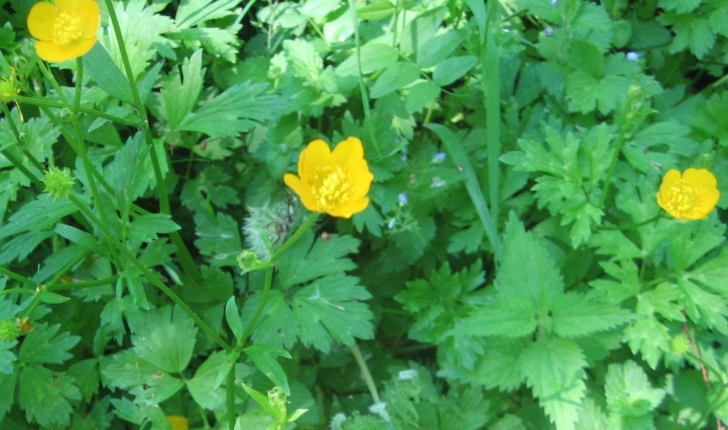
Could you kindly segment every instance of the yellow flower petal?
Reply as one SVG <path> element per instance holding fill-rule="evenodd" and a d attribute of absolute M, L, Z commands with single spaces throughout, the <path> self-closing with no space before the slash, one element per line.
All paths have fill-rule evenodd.
<path fill-rule="evenodd" d="M 166 416 L 167 419 L 170 425 L 173 430 L 189 430 L 189 422 L 187 418 L 183 416 Z"/>
<path fill-rule="evenodd" d="M 717 179 L 709 170 L 689 168 L 682 174 L 676 170 L 672 169 L 667 172 L 656 196 L 658 205 L 675 218 L 682 221 L 703 219 L 714 209 L 720 197 L 720 193 L 717 188 Z"/>
<path fill-rule="evenodd" d="M 717 186 L 717 179 L 709 170 L 705 169 L 699 169 L 689 168 L 683 173 L 682 178 L 685 182 L 702 186 L 702 187 L 713 188 Z"/>
<path fill-rule="evenodd" d="M 76 44 L 68 47 L 61 46 L 54 43 L 40 40 L 36 42 L 35 48 L 38 55 L 44 60 L 48 62 L 58 62 L 76 58 L 82 56 L 91 50 L 97 41 L 94 37 L 93 39 L 83 40 Z"/>
<path fill-rule="evenodd" d="M 31 9 L 27 19 L 28 29 L 33 37 L 40 40 L 53 40 L 53 31 L 58 10 L 51 4 L 44 2 L 40 3 L 36 3 Z"/>
<path fill-rule="evenodd" d="M 339 143 L 334 149 L 331 155 L 330 163 L 342 165 L 351 163 L 355 161 L 363 159 L 363 148 L 362 143 L 357 137 L 349 137 L 348 139 Z"/>
<path fill-rule="evenodd" d="M 300 178 L 292 174 L 284 174 L 284 183 L 290 188 L 297 194 L 299 195 L 304 206 L 309 210 L 313 212 L 319 212 L 321 211 L 315 201 L 312 197 L 310 191 Z"/>
<path fill-rule="evenodd" d="M 314 172 L 329 159 L 331 151 L 328 144 L 322 140 L 314 140 L 302 151 L 299 157 L 298 169 L 300 177 L 305 181 L 313 176 Z"/>

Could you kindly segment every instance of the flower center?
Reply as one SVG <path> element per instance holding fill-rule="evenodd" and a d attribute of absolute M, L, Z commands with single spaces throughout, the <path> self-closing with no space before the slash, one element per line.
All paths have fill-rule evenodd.
<path fill-rule="evenodd" d="M 53 41 L 57 44 L 63 46 L 67 46 L 75 44 L 84 37 L 84 27 L 81 17 L 77 14 L 62 12 L 56 18 L 53 30 Z"/>
<path fill-rule="evenodd" d="M 336 167 L 326 166 L 320 169 L 314 176 L 313 185 L 314 183 L 313 192 L 315 198 L 322 208 L 326 210 L 349 201 L 349 194 L 353 187 L 353 183 L 341 167 L 337 166 Z"/>
<path fill-rule="evenodd" d="M 676 212 L 682 215 L 692 212 L 695 209 L 698 191 L 696 188 L 685 185 L 681 182 L 669 189 L 668 199 L 668 205 Z"/>

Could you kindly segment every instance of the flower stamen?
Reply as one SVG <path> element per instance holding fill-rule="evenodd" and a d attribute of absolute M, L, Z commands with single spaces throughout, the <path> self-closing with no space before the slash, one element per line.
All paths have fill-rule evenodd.
<path fill-rule="evenodd" d="M 81 17 L 76 14 L 62 12 L 56 18 L 53 30 L 53 39 L 56 44 L 63 46 L 69 46 L 74 44 L 84 38 L 84 26 Z"/>

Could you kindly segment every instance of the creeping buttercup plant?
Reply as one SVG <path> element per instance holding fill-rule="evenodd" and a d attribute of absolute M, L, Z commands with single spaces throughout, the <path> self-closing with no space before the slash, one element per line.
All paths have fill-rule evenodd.
<path fill-rule="evenodd" d="M 393 429 L 455 430 L 500 429 L 613 430 L 726 429 L 728 418 L 728 254 L 725 213 L 728 178 L 727 6 L 715 0 L 629 2 L 625 0 L 308 0 L 275 2 L 204 0 L 54 0 L 38 2 L 7 0 L 0 13 L 0 428 L 23 429 Z"/>

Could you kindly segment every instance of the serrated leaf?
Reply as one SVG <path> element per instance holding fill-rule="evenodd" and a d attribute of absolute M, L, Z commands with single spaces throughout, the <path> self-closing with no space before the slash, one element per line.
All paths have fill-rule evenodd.
<path fill-rule="evenodd" d="M 635 362 L 629 360 L 622 364 L 611 364 L 608 368 L 605 384 L 605 393 L 609 410 L 623 415 L 638 416 L 647 414 L 659 406 L 666 394 L 664 390 L 652 388 L 645 371 Z"/>
<path fill-rule="evenodd" d="M 728 286 L 726 282 L 728 278 L 728 248 L 724 248 L 719 256 L 705 263 L 696 269 L 692 270 L 687 276 L 707 287 L 721 294 L 724 298 L 728 298 Z"/>
<path fill-rule="evenodd" d="M 681 278 L 677 280 L 678 287 L 682 295 L 683 303 L 690 319 L 697 323 L 719 331 L 721 334 L 728 334 L 728 300 L 719 295 L 710 293 L 688 280 Z"/>
<path fill-rule="evenodd" d="M 15 401 L 16 395 L 16 386 L 18 378 L 18 373 L 10 373 L 8 374 L 0 373 L 0 422 L 4 418 L 6 413 L 10 411 Z"/>
<path fill-rule="evenodd" d="M 278 290 L 273 290 L 269 292 L 268 299 L 262 313 L 260 321 L 256 326 L 253 332 L 252 338 L 256 344 L 261 344 L 282 347 L 288 349 L 292 348 L 300 335 L 299 323 L 282 291 Z M 243 315 L 250 318 L 257 307 L 260 299 L 260 294 L 255 294 L 246 300 L 243 310 Z M 246 318 L 245 323 L 249 323 Z"/>
<path fill-rule="evenodd" d="M 630 313 L 616 306 L 587 299 L 583 294 L 573 292 L 569 292 L 557 297 L 551 309 L 552 317 L 552 329 L 555 334 L 564 337 L 577 337 L 608 330 L 631 320 L 632 318 Z"/>
<path fill-rule="evenodd" d="M 68 351 L 76 345 L 82 339 L 78 336 L 73 336 L 66 332 L 57 333 L 61 327 L 59 323 L 49 327 L 45 322 L 36 326 L 34 330 L 26 335 L 18 354 L 18 360 L 24 364 L 39 363 L 60 364 L 73 356 Z"/>
<path fill-rule="evenodd" d="M 670 283 L 662 283 L 652 290 L 644 292 L 638 295 L 638 300 L 636 308 L 637 312 L 642 315 L 652 315 L 657 312 L 668 320 L 684 322 L 685 318 L 683 312 L 684 307 L 680 304 L 681 294 L 675 285 Z"/>
<path fill-rule="evenodd" d="M 13 363 L 18 360 L 16 356 L 10 349 L 17 345 L 17 340 L 10 342 L 0 342 L 0 375 L 11 374 L 13 373 L 14 369 Z"/>
<path fill-rule="evenodd" d="M 121 388 L 127 390 L 136 397 L 135 403 L 157 405 L 175 394 L 184 386 L 184 382 L 141 358 L 131 349 L 116 353 L 109 361 L 102 362 L 101 373 L 105 379 L 104 383 L 109 386 Z"/>
<path fill-rule="evenodd" d="M 6 224 L 0 228 L 0 240 L 4 239 L 12 235 L 27 231 L 36 232 L 52 228 L 62 217 L 69 215 L 78 211 L 78 207 L 73 203 L 67 199 L 54 199 L 47 194 L 42 194 L 35 200 L 25 204 L 18 211 L 11 215 Z"/>
<path fill-rule="evenodd" d="M 569 339 L 550 339 L 533 343 L 522 352 L 518 360 L 527 383 L 557 430 L 574 430 L 577 418 L 578 408 L 586 392 L 586 387 L 584 383 L 586 362 L 578 345 Z"/>
<path fill-rule="evenodd" d="M 212 137 L 231 136 L 236 137 L 239 133 L 247 131 L 262 121 L 273 119 L 278 112 L 283 112 L 286 104 L 278 95 L 265 95 L 268 85 L 264 83 L 252 83 L 248 81 L 231 87 L 204 105 L 196 111 L 188 114 L 178 125 L 178 130 L 195 131 L 207 134 Z"/>
<path fill-rule="evenodd" d="M 454 328 L 462 335 L 485 336 L 502 336 L 508 338 L 526 337 L 532 334 L 537 327 L 536 308 L 532 302 L 519 295 L 503 295 L 498 296 L 496 303 L 489 307 L 477 309 L 470 317 L 465 319 Z"/>
<path fill-rule="evenodd" d="M 135 353 L 140 357 L 166 372 L 179 373 L 186 369 L 192 356 L 197 332 L 194 322 L 181 308 L 167 306 L 157 310 L 134 315 L 134 319 L 141 319 L 132 329 L 134 334 L 131 339 L 133 344 Z"/>
<path fill-rule="evenodd" d="M 308 346 L 312 345 L 317 349 L 325 353 L 329 352 L 333 339 L 348 346 L 354 346 L 355 338 L 364 339 L 371 339 L 374 334 L 372 322 L 373 315 L 366 304 L 359 302 L 372 297 L 364 287 L 358 285 L 358 278 L 341 275 L 332 275 L 317 280 L 297 292 L 293 298 L 293 311 L 301 326 L 301 340 L 304 345 Z"/>
<path fill-rule="evenodd" d="M 631 351 L 635 354 L 639 353 L 644 360 L 652 369 L 656 368 L 663 353 L 669 351 L 670 336 L 667 328 L 653 316 L 649 315 L 642 318 L 634 322 L 624 330 L 624 335 L 623 339 L 629 346 Z"/>
<path fill-rule="evenodd" d="M 197 50 L 189 57 L 184 59 L 181 66 L 181 72 L 174 68 L 172 73 L 167 79 L 163 81 L 160 93 L 166 112 L 166 116 L 170 129 L 175 130 L 180 123 L 193 109 L 196 103 L 202 88 L 202 80 L 204 72 L 202 68 L 202 50 Z"/>
<path fill-rule="evenodd" d="M 187 381 L 187 387 L 190 393 L 197 404 L 205 409 L 214 410 L 218 410 L 223 409 L 225 405 L 226 393 L 216 382 L 216 378 L 222 367 L 231 368 L 227 363 L 227 354 L 223 351 L 216 351 L 208 357 L 196 371 L 192 379 Z"/>
<path fill-rule="evenodd" d="M 536 306 L 550 306 L 556 296 L 562 293 L 564 288 L 562 276 L 548 252 L 542 243 L 534 237 L 533 233 L 525 231 L 522 223 L 511 213 L 505 229 L 504 241 L 507 245 L 500 267 L 496 275 L 495 286 L 500 293 L 515 296 L 522 295 Z M 524 270 L 525 266 L 529 270 Z"/>
<path fill-rule="evenodd" d="M 361 242 L 357 239 L 348 235 L 331 235 L 330 239 L 325 241 L 318 237 L 314 242 L 314 234 L 309 231 L 304 234 L 299 241 L 282 256 L 278 263 L 279 279 L 284 290 L 296 285 L 304 283 L 321 277 L 345 272 L 357 268 L 351 259 L 344 257 L 349 254 L 356 253 Z"/>
<path fill-rule="evenodd" d="M 80 393 L 85 401 L 89 402 L 98 392 L 99 388 L 99 380 L 98 361 L 92 358 L 80 361 L 75 363 L 68 368 L 67 374 L 75 379 L 75 384 L 78 388 Z"/>
<path fill-rule="evenodd" d="M 602 255 L 606 255 L 613 259 L 635 259 L 643 257 L 641 250 L 620 231 L 600 231 L 590 237 L 589 245 L 597 248 L 596 253 Z"/>
<path fill-rule="evenodd" d="M 291 355 L 284 349 L 265 345 L 253 345 L 243 350 L 248 358 L 253 362 L 256 368 L 275 384 L 274 385 L 282 389 L 286 394 L 290 396 L 290 389 L 287 377 L 281 365 L 277 362 L 276 357 L 282 357 L 290 359 Z"/>
<path fill-rule="evenodd" d="M 41 366 L 27 366 L 21 371 L 20 380 L 19 400 L 21 408 L 25 411 L 27 420 L 38 424 L 43 427 L 50 427 L 54 425 L 65 427 L 70 424 L 70 414 L 74 411 L 68 400 L 80 400 L 81 396 L 78 389 L 73 385 L 74 379 L 64 373 L 55 373 Z"/>

